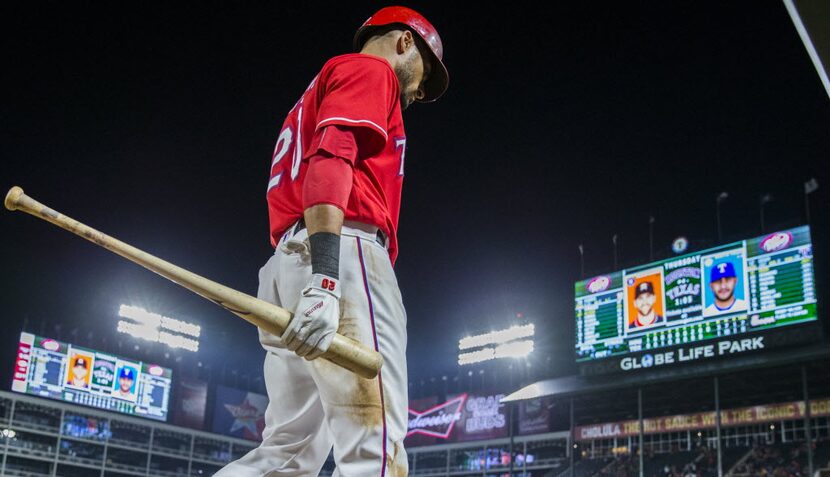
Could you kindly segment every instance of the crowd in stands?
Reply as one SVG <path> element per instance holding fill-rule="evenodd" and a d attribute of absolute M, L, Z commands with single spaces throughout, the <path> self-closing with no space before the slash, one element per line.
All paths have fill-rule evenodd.
<path fill-rule="evenodd" d="M 696 451 L 690 452 L 680 452 L 672 453 L 673 458 L 669 460 L 665 458 L 661 461 L 659 455 L 652 457 L 652 462 L 657 463 L 663 463 L 654 470 L 653 466 L 651 471 L 646 473 L 651 477 L 710 477 L 709 469 L 716 469 L 717 461 L 716 454 L 707 447 L 699 447 Z M 646 470 L 648 471 L 649 467 L 647 463 Z"/>
<path fill-rule="evenodd" d="M 733 476 L 784 477 L 807 477 L 807 472 L 806 468 L 807 454 L 806 444 L 790 446 L 758 446 L 753 449 L 751 455 L 742 463 L 733 470 Z"/>
<path fill-rule="evenodd" d="M 630 475 L 637 475 L 639 467 L 638 456 L 625 454 L 619 456 L 608 465 L 602 469 L 600 471 L 597 475 L 599 477 L 626 477 Z"/>
<path fill-rule="evenodd" d="M 665 465 L 660 476 L 663 477 L 701 477 L 703 475 L 699 470 L 695 462 L 688 462 L 679 469 L 677 465 L 671 466 Z"/>
<path fill-rule="evenodd" d="M 736 447 L 723 449 L 722 458 L 724 474 L 733 477 L 808 477 L 807 450 L 806 443 L 795 444 L 758 445 L 754 447 Z M 693 451 L 679 451 L 657 454 L 652 454 L 647 451 L 644 457 L 644 476 L 649 477 L 714 477 L 718 475 L 717 450 L 702 446 Z M 587 459 L 577 463 L 576 475 L 582 477 L 627 477 L 639 475 L 639 459 L 636 453 L 619 455 L 613 458 L 595 459 Z M 816 469 L 830 467 L 830 440 L 823 440 L 814 445 L 814 464 Z"/>
<path fill-rule="evenodd" d="M 706 476 L 698 467 L 697 462 L 702 460 L 698 451 L 678 451 L 654 454 L 647 450 L 644 459 L 644 476 L 649 477 L 702 477 Z M 631 454 L 620 454 L 613 458 L 583 460 L 577 463 L 575 474 L 579 477 L 629 477 L 639 475 L 639 457 L 636 452 Z"/>

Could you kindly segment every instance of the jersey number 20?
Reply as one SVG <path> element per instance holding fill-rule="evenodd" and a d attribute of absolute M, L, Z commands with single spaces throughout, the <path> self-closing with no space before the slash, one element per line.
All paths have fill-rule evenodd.
<path fill-rule="evenodd" d="M 299 132 L 296 136 L 296 140 L 292 141 L 294 135 L 292 127 L 289 126 L 281 131 L 276 144 L 271 164 L 271 170 L 273 175 L 269 181 L 268 186 L 268 190 L 280 185 L 283 173 L 281 172 L 274 173 L 274 168 L 291 149 L 292 142 L 294 147 L 291 170 L 291 180 L 293 181 L 298 176 L 302 157 L 302 151 L 301 136 Z M 298 123 L 302 122 L 302 107 L 300 107 L 298 114 Z"/>

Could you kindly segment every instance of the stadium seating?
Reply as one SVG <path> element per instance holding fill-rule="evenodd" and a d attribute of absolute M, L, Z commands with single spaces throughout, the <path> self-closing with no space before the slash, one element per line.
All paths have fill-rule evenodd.
<path fill-rule="evenodd" d="M 741 463 L 735 466 L 729 473 L 732 477 L 748 477 L 758 475 L 768 475 L 799 476 L 806 475 L 808 462 L 806 445 L 802 443 L 798 444 L 788 443 L 786 444 L 760 445 L 752 449 L 750 455 Z"/>
<path fill-rule="evenodd" d="M 698 456 L 695 460 L 697 469 L 700 475 L 706 477 L 718 476 L 717 467 L 717 454 L 715 449 L 711 449 L 703 446 L 698 452 Z M 749 452 L 751 451 L 751 447 L 741 446 L 732 446 L 722 448 L 722 463 L 725 474 Z"/>
<path fill-rule="evenodd" d="M 814 469 L 826 469 L 830 470 L 830 439 L 822 439 L 816 443 L 814 454 Z"/>
<path fill-rule="evenodd" d="M 698 477 L 717 476 L 717 460 L 715 450 L 703 447 L 694 451 L 678 451 L 649 455 L 644 458 L 644 476 L 649 477 L 680 477 L 693 476 Z M 575 475 L 579 477 L 603 477 L 634 476 L 639 475 L 638 468 L 638 459 L 636 455 L 622 455 L 614 458 L 607 458 L 585 459 L 578 461 L 575 466 Z M 723 449 L 722 457 L 724 469 L 729 469 L 752 449 L 748 447 L 732 447 Z M 828 443 L 826 451 L 830 459 L 830 443 Z"/>
<path fill-rule="evenodd" d="M 679 452 L 673 452 L 654 455 L 644 461 L 644 475 L 648 477 L 656 476 L 657 477 L 662 477 L 668 474 L 666 470 L 673 471 L 676 473 L 681 471 L 688 466 L 693 465 L 695 460 L 700 454 L 693 451 L 681 451 Z"/>
<path fill-rule="evenodd" d="M 597 459 L 583 459 L 576 462 L 574 466 L 574 477 L 593 477 L 600 474 L 599 473 L 602 469 L 612 463 L 614 459 L 608 458 L 601 458 Z"/>

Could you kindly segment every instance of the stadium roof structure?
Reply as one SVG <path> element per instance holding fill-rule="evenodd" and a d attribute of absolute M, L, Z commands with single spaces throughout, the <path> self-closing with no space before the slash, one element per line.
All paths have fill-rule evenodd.
<path fill-rule="evenodd" d="M 648 371 L 599 375 L 576 375 L 543 380 L 528 385 L 504 397 L 501 402 L 513 402 L 545 397 L 563 398 L 573 397 L 618 389 L 657 385 L 663 383 L 688 379 L 746 372 L 776 367 L 826 362 L 830 363 L 830 343 L 823 343 L 806 346 L 769 351 L 762 353 L 712 361 L 677 367 L 653 368 Z"/>
<path fill-rule="evenodd" d="M 803 42 L 829 97 L 830 97 L 830 36 L 826 27 L 830 19 L 830 3 L 814 0 L 784 0 L 784 3 L 797 31 Z"/>

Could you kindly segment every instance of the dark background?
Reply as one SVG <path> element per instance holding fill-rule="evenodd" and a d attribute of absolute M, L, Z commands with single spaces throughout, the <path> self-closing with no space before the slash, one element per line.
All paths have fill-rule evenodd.
<path fill-rule="evenodd" d="M 410 381 L 417 382 L 443 375 L 467 375 L 455 365 L 458 338 L 525 320 L 536 324 L 539 343 L 529 362 L 545 377 L 574 373 L 573 282 L 581 278 L 579 245 L 583 243 L 585 275 L 614 269 L 613 235 L 618 234 L 618 268 L 648 260 L 649 215 L 654 217 L 655 258 L 668 255 L 671 239 L 684 234 L 695 250 L 716 244 L 715 197 L 724 190 L 731 195 L 722 205 L 723 241 L 760 235 L 759 197 L 770 193 L 774 200 L 765 207 L 767 230 L 806 223 L 803 182 L 815 177 L 821 186 L 810 198 L 821 299 L 828 261 L 826 200 L 830 179 L 821 164 L 830 149 L 830 101 L 781 1 L 727 2 L 575 2 L 546 4 L 438 2 L 409 2 L 434 23 L 443 37 L 451 87 L 438 103 L 412 106 L 405 114 L 408 146 L 397 272 L 408 312 Z M 0 189 L 20 185 L 29 195 L 78 220 L 180 266 L 247 293 L 256 294 L 257 271 L 270 254 L 265 193 L 271 154 L 282 119 L 329 56 L 349 52 L 353 33 L 381 2 L 335 2 L 175 5 L 152 2 L 129 6 L 33 4 L 2 7 L 3 73 Z M 34 218 L 7 212 L 0 214 L 3 331 L 0 335 L 0 383 L 7 389 L 20 329 L 128 355 L 148 354 L 169 367 L 205 367 L 252 382 L 261 379 L 261 352 L 254 327 L 199 297 L 119 257 Z M 200 354 L 173 353 L 115 333 L 118 306 L 124 302 L 203 326 Z"/>

